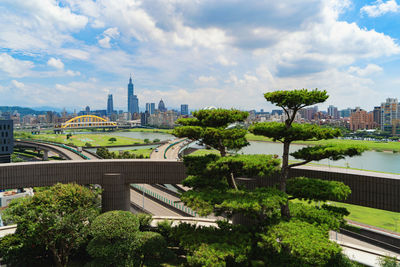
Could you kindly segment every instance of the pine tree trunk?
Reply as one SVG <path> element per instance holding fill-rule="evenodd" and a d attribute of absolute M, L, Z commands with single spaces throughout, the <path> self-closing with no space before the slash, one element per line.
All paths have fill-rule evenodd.
<path fill-rule="evenodd" d="M 282 166 L 280 178 L 280 189 L 281 191 L 286 193 L 286 183 L 288 176 L 289 168 L 288 170 L 289 160 L 289 151 L 290 143 L 288 142 L 284 142 L 283 147 Z M 283 217 L 290 218 L 290 215 L 289 204 L 287 200 L 286 204 L 282 205 L 281 208 L 281 214 Z"/>

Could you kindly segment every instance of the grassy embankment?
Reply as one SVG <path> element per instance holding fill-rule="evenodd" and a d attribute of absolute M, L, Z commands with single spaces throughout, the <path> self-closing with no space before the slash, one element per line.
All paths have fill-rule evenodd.
<path fill-rule="evenodd" d="M 335 145 L 358 145 L 365 146 L 368 150 L 383 151 L 387 151 L 400 152 L 400 142 L 382 142 L 370 141 L 356 140 L 334 139 L 329 140 L 309 141 L 302 141 L 294 142 L 294 144 L 317 145 L 322 145 L 322 144 L 326 145 L 330 144 Z M 261 136 L 257 136 L 250 133 L 246 135 L 247 140 L 251 141 L 255 141 L 272 142 L 271 138 Z"/>
<path fill-rule="evenodd" d="M 67 139 L 67 134 L 42 134 L 38 135 L 32 135 L 31 138 L 33 139 L 42 140 L 67 144 L 71 143 L 77 146 L 85 146 L 87 142 L 94 146 L 106 146 L 115 145 L 113 146 L 121 145 L 142 144 L 144 140 L 138 139 L 118 136 L 97 134 L 81 134 L 73 135 Z M 113 137 L 117 139 L 113 143 L 108 140 Z"/>
<path fill-rule="evenodd" d="M 124 150 L 132 154 L 135 154 L 136 156 L 143 155 L 145 157 L 150 157 L 150 155 L 153 150 L 153 148 L 149 148 L 145 149 L 138 149 L 128 150 Z"/>

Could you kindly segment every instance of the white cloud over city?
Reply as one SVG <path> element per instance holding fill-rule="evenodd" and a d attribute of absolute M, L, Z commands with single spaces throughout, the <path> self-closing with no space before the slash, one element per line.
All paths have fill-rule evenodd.
<path fill-rule="evenodd" d="M 178 0 L 172 1 L 150 0 L 143 1 L 121 0 L 69 0 L 61 1 L 49 0 L 15 1 L 8 0 L 0 2 L 0 84 L 3 93 L 15 105 L 35 106 L 34 98 L 19 101 L 17 95 L 23 96 L 26 90 L 33 87 L 41 101 L 50 106 L 84 108 L 87 104 L 94 108 L 104 108 L 106 101 L 107 93 L 114 93 L 115 107 L 126 108 L 126 86 L 130 73 L 134 74 L 135 90 L 142 108 L 146 102 L 157 102 L 162 98 L 169 107 L 177 107 L 184 102 L 194 109 L 206 106 L 237 107 L 242 109 L 269 108 L 262 96 L 264 92 L 279 89 L 306 88 L 325 88 L 331 96 L 328 103 L 341 107 L 365 105 L 369 108 L 380 103 L 387 97 L 400 97 L 395 94 L 395 83 L 387 82 L 392 78 L 390 69 L 399 64 L 400 43 L 390 30 L 386 32 L 360 24 L 360 19 L 384 19 L 385 15 L 398 16 L 399 8 L 396 0 L 366 2 L 362 5 L 349 0 L 247 1 L 194 1 Z M 353 19 L 343 16 L 360 5 Z M 379 83 L 384 79 L 387 86 L 383 95 Z M 12 81 L 23 83 L 25 87 L 14 86 Z M 0 100 L 0 106 L 10 102 Z M 356 96 L 360 104 L 353 103 Z"/>

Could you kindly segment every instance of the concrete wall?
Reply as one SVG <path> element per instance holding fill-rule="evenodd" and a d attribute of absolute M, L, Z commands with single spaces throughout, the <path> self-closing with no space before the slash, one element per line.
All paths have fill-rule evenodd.
<path fill-rule="evenodd" d="M 58 182 L 65 183 L 75 182 L 79 184 L 99 184 L 116 193 L 107 195 L 107 201 L 116 198 L 120 199 L 114 203 L 120 203 L 121 199 L 126 199 L 127 186 L 131 183 L 138 183 L 155 184 L 159 183 L 170 184 L 180 184 L 186 176 L 183 162 L 164 160 L 136 160 L 116 160 L 82 161 L 40 162 L 22 163 L 0 164 L 0 189 L 7 189 L 38 186 L 49 186 Z M 350 186 L 352 193 L 346 202 L 348 203 L 392 211 L 400 212 L 400 175 L 378 173 L 345 169 L 318 167 L 307 167 L 303 166 L 290 171 L 290 177 L 303 176 L 331 180 L 341 181 Z M 254 186 L 268 186 L 278 183 L 278 177 L 264 177 L 256 180 Z M 116 187 L 112 185 L 115 181 Z"/>

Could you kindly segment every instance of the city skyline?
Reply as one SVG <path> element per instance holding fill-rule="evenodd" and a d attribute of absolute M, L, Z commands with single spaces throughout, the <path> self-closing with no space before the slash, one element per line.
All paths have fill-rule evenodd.
<path fill-rule="evenodd" d="M 65 107 L 69 109 L 80 108 L 88 105 L 97 110 L 103 106 L 105 96 L 109 94 L 125 96 L 114 100 L 114 107 L 126 107 L 126 76 L 135 72 L 135 82 L 140 89 L 137 95 L 142 104 L 152 102 L 156 99 L 166 99 L 169 106 L 179 108 L 181 103 L 188 103 L 191 108 L 196 109 L 210 105 L 227 108 L 235 107 L 244 110 L 274 108 L 263 99 L 262 94 L 275 89 L 313 88 L 326 89 L 330 96 L 324 107 L 335 104 L 340 110 L 354 105 L 354 99 L 360 102 L 356 105 L 368 110 L 387 98 L 396 96 L 400 82 L 397 73 L 400 61 L 399 3 L 394 0 L 379 1 L 343 0 L 308 0 L 276 4 L 272 2 L 247 1 L 191 2 L 182 1 L 110 2 L 101 3 L 89 0 L 81 1 L 15 1 L 7 0 L 0 3 L 0 78 L 0 105 L 15 105 L 31 107 L 44 106 Z M 152 7 L 156 4 L 160 7 L 157 12 Z"/>

